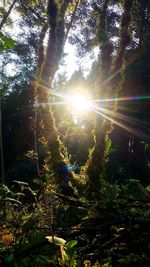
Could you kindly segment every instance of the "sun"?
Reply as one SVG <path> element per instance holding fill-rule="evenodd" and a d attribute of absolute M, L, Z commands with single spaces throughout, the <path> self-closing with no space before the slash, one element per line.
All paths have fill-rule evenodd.
<path fill-rule="evenodd" d="M 82 113 L 89 110 L 91 106 L 91 105 L 90 101 L 86 98 L 86 96 L 81 94 L 77 94 L 77 95 L 72 96 L 70 100 L 71 108 L 72 108 L 74 112 L 81 113 Z"/>

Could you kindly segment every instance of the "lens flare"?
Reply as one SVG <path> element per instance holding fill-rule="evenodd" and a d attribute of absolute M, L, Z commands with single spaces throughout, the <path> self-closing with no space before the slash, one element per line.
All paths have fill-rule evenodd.
<path fill-rule="evenodd" d="M 74 96 L 70 99 L 70 103 L 71 107 L 73 110 L 74 111 L 78 113 L 81 113 L 88 110 L 89 108 L 90 110 L 91 105 L 90 101 L 88 99 L 87 100 L 85 96 L 81 94 L 78 94 Z"/>
<path fill-rule="evenodd" d="M 93 112 L 116 125 L 129 132 L 150 143 L 150 137 L 147 131 L 149 126 L 149 122 L 145 122 L 145 120 L 139 119 L 130 115 L 126 115 L 132 111 L 133 114 L 133 108 L 131 111 L 129 106 L 121 105 L 122 100 L 127 104 L 131 101 L 143 101 L 143 104 L 148 101 L 150 101 L 150 95 L 142 95 L 130 96 L 110 98 L 93 99 L 91 100 L 88 95 L 82 94 L 70 95 L 57 92 L 59 91 L 52 90 L 40 84 L 37 85 L 45 92 L 47 92 L 47 96 L 54 96 L 55 101 L 51 101 L 47 103 L 37 103 L 37 108 L 39 105 L 44 106 L 63 105 L 69 109 L 68 111 L 72 113 L 74 122 L 82 128 L 84 128 L 84 121 L 88 118 L 90 118 L 88 111 Z M 118 111 L 114 110 L 113 102 L 119 102 Z M 58 97 L 61 100 L 57 100 Z M 118 112 L 122 110 L 124 112 Z M 141 110 L 140 113 L 141 115 Z"/>

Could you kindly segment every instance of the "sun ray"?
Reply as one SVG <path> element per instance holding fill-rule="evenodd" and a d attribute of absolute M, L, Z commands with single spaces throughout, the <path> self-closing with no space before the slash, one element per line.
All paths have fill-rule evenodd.
<path fill-rule="evenodd" d="M 149 135 L 138 129 L 137 129 L 139 125 L 142 125 L 146 123 L 140 120 L 126 115 L 114 110 L 110 104 L 109 106 L 109 103 L 118 102 L 124 101 L 128 103 L 130 101 L 150 100 L 150 96 L 149 95 L 145 96 L 130 96 L 117 98 L 107 98 L 103 99 L 87 100 L 85 96 L 80 94 L 76 95 L 68 95 L 58 92 L 40 84 L 38 84 L 44 91 L 46 90 L 49 95 L 49 96 L 53 96 L 58 97 L 62 99 L 62 101 L 57 101 L 46 103 L 40 103 L 40 105 L 46 105 L 44 106 L 55 105 L 64 105 L 68 106 L 68 105 L 72 106 L 72 110 L 69 111 L 73 112 L 73 110 L 79 114 L 81 112 L 88 110 L 92 111 L 96 113 L 102 117 L 110 121 L 116 125 L 129 132 L 137 136 L 146 140 L 146 141 L 150 141 L 150 139 Z M 130 112 L 129 108 L 125 107 L 119 106 L 119 110 L 125 110 L 126 112 Z M 98 103 L 99 105 L 95 104 Z"/>
<path fill-rule="evenodd" d="M 51 95 L 63 98 L 63 99 L 67 99 L 70 98 L 66 95 L 56 91 L 57 90 L 53 90 L 48 87 L 41 84 L 40 83 L 36 83 L 36 85 L 40 87 L 43 91 L 47 92 L 48 96 L 52 96 Z"/>
<path fill-rule="evenodd" d="M 54 106 L 57 105 L 66 105 L 66 101 L 56 101 L 55 102 L 51 102 L 48 104 Z"/>
<path fill-rule="evenodd" d="M 145 121 L 142 121 L 136 118 L 129 116 L 126 115 L 116 111 L 103 108 L 102 107 L 94 106 L 95 109 L 99 111 L 101 111 L 109 115 L 118 119 L 129 123 L 130 124 L 135 124 L 133 125 L 137 126 L 144 124 L 145 126 Z M 150 123 L 147 122 L 146 125 L 150 125 Z"/>
<path fill-rule="evenodd" d="M 117 98 L 119 97 L 113 98 L 107 98 L 99 99 L 91 100 L 94 102 L 102 103 L 113 102 L 128 101 L 135 101 L 146 100 L 150 100 L 150 96 L 149 95 L 145 96 L 141 96 L 143 95 L 139 96 L 129 96 L 123 97 Z"/>
<path fill-rule="evenodd" d="M 110 121 L 120 127 L 133 134 L 139 137 L 140 138 L 142 138 L 146 140 L 146 141 L 150 141 L 150 136 L 143 132 L 139 130 L 129 126 L 121 122 L 119 122 L 113 118 L 109 117 L 109 116 L 104 114 L 103 111 L 104 113 L 104 109 L 102 112 L 97 110 L 96 108 L 93 108 L 93 111 L 98 114 L 102 117 Z"/>

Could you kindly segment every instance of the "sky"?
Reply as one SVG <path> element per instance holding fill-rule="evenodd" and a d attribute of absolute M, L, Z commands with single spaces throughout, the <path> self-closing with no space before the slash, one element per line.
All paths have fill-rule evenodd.
<path fill-rule="evenodd" d="M 65 72 L 68 79 L 70 78 L 75 71 L 81 69 L 83 72 L 84 76 L 88 76 L 86 75 L 90 72 L 93 62 L 97 59 L 98 55 L 98 51 L 99 51 L 98 47 L 94 47 L 96 48 L 90 53 L 82 58 L 79 59 L 76 55 L 76 49 L 74 45 L 72 45 L 68 42 L 67 41 L 64 50 L 65 57 L 63 60 L 63 65 L 60 64 L 59 69 L 56 75 L 57 77 L 57 75 L 62 73 Z"/>
<path fill-rule="evenodd" d="M 56 80 L 58 76 L 58 74 L 65 72 L 67 79 L 69 79 L 76 70 L 82 69 L 83 73 L 85 76 L 89 73 L 92 66 L 93 61 L 94 62 L 98 55 L 98 47 L 95 48 L 92 53 L 87 55 L 83 58 L 79 59 L 76 54 L 76 49 L 75 45 L 70 44 L 67 40 L 66 42 L 64 52 L 65 57 L 62 59 L 63 64 L 60 63 L 58 72 L 56 74 Z M 13 23 L 13 27 L 6 27 L 4 28 L 4 32 L 10 35 L 14 40 L 18 40 L 18 34 L 22 33 L 22 38 L 24 35 L 26 30 L 28 30 L 29 29 L 20 28 L 19 23 L 18 23 L 20 19 L 19 20 L 18 14 L 14 9 L 12 13 L 11 11 L 10 18 L 12 19 Z M 14 75 L 16 71 L 13 63 L 9 63 L 7 66 L 7 70 L 9 74 Z M 46 37 L 45 39 L 45 45 L 46 43 Z"/>

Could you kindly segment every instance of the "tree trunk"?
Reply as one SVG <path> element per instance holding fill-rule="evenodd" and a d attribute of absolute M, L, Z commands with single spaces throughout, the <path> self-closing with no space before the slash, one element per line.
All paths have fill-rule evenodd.
<path fill-rule="evenodd" d="M 45 165 L 43 171 L 53 171 L 57 184 L 63 187 L 63 185 L 67 183 L 69 179 L 73 179 L 73 173 L 69 172 L 67 166 L 69 162 L 68 156 L 66 152 L 66 149 L 60 139 L 60 137 L 55 124 L 55 121 L 52 110 L 50 106 L 47 108 L 49 101 L 50 91 L 53 79 L 58 67 L 59 62 L 61 58 L 64 46 L 65 35 L 64 26 L 64 18 L 69 2 L 70 1 L 65 1 L 59 6 L 55 1 L 49 0 L 48 3 L 48 7 L 49 27 L 50 25 L 49 33 L 47 49 L 41 66 L 38 72 L 37 82 L 35 88 L 35 95 L 39 105 L 38 112 L 39 129 L 41 129 L 43 137 L 45 141 L 45 150 L 46 148 L 45 159 L 44 161 Z"/>
<path fill-rule="evenodd" d="M 100 10 L 99 34 L 101 53 L 101 57 L 100 72 L 102 76 L 101 81 L 98 80 L 98 88 L 100 88 L 100 83 L 102 84 L 101 87 L 105 87 L 105 92 L 103 96 L 100 92 L 97 92 L 97 97 L 102 98 L 115 97 L 120 87 L 119 86 L 121 81 L 121 77 L 118 78 L 118 72 L 122 69 L 123 61 L 125 50 L 130 41 L 129 37 L 129 33 L 128 31 L 130 23 L 131 17 L 130 13 L 132 5 L 132 1 L 128 0 L 124 0 L 124 11 L 122 16 L 121 25 L 120 36 L 121 34 L 120 43 L 120 48 L 117 55 L 114 69 L 113 73 L 115 78 L 113 83 L 107 82 L 108 77 L 110 76 L 111 64 L 112 64 L 111 57 L 113 48 L 109 40 L 107 28 L 107 13 L 108 1 L 106 0 L 104 3 L 102 12 Z M 97 115 L 96 119 L 96 123 L 94 136 L 94 140 L 95 144 L 92 151 L 89 155 L 88 160 L 85 166 L 86 172 L 89 178 L 88 186 L 90 193 L 92 190 L 99 195 L 101 184 L 100 177 L 104 174 L 106 157 L 108 153 L 107 146 L 107 142 L 109 142 L 109 135 L 112 130 L 112 122 L 108 121 L 102 117 L 102 119 Z"/>

